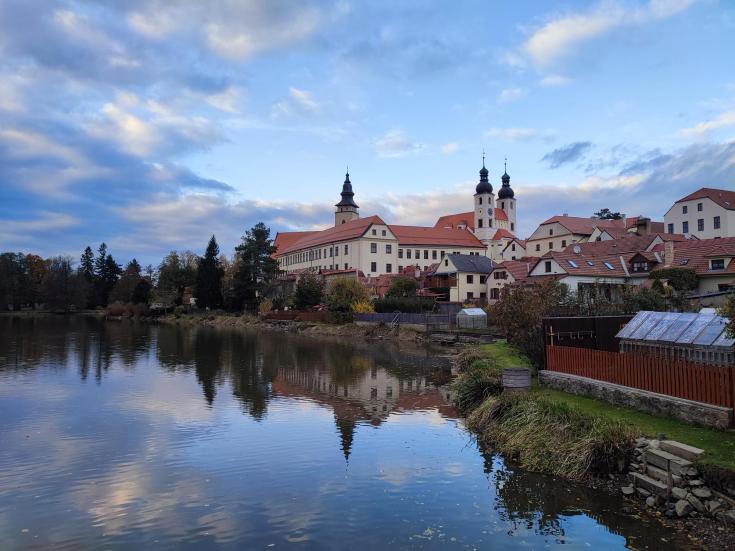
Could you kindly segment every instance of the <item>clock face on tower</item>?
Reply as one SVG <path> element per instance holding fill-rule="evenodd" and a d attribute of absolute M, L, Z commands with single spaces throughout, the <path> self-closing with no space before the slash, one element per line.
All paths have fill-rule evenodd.
<path fill-rule="evenodd" d="M 493 209 L 488 207 L 487 212 L 490 217 L 492 217 L 493 213 Z"/>

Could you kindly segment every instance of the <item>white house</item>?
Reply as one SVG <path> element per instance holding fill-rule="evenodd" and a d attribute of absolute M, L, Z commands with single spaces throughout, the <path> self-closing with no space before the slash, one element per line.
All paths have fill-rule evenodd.
<path fill-rule="evenodd" d="M 735 191 L 710 188 L 702 188 L 674 202 L 676 203 L 665 213 L 664 220 L 667 233 L 679 233 L 703 239 L 726 237 L 735 237 Z"/>

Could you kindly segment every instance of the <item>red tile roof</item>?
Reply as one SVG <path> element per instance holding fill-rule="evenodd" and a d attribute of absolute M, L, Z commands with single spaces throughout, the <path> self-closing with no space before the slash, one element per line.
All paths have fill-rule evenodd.
<path fill-rule="evenodd" d="M 549 224 L 558 223 L 565 227 L 573 234 L 590 235 L 593 231 L 595 227 L 606 228 L 625 228 L 626 224 L 624 220 L 609 220 L 590 218 L 567 216 L 554 216 L 541 223 L 541 226 Z"/>
<path fill-rule="evenodd" d="M 521 281 L 526 279 L 530 270 L 535 263 L 536 259 L 530 260 L 508 260 L 498 263 L 493 271 L 505 270 L 510 273 L 514 280 L 515 281 Z"/>
<path fill-rule="evenodd" d="M 735 191 L 712 188 L 702 188 L 676 201 L 676 203 L 699 199 L 708 198 L 720 206 L 728 210 L 735 210 Z"/>
<path fill-rule="evenodd" d="M 301 239 L 318 232 L 312 231 L 296 231 L 292 232 L 277 232 L 274 243 L 277 249 L 275 255 L 278 256 L 291 247 L 295 243 Z"/>
<path fill-rule="evenodd" d="M 735 258 L 731 260 L 724 270 L 709 270 L 709 262 L 710 258 L 722 258 L 735 257 L 735 237 L 713 239 L 691 240 L 674 243 L 674 255 L 670 267 L 681 267 L 692 268 L 700 276 L 735 275 Z M 664 260 L 665 245 L 657 245 L 654 250 L 659 253 L 660 257 Z M 665 267 L 662 262 L 659 268 Z M 735 283 L 735 276 L 732 281 Z"/>
<path fill-rule="evenodd" d="M 658 236 L 664 241 L 686 241 L 685 235 L 679 234 L 673 234 L 657 233 L 646 235 L 628 234 L 618 239 L 601 241 L 593 241 L 568 245 L 565 250 L 573 252 L 575 247 L 578 247 L 587 254 L 617 254 L 642 251 L 647 251 Z"/>
<path fill-rule="evenodd" d="M 610 277 L 623 278 L 647 276 L 647 273 L 631 273 L 631 259 L 641 253 L 637 251 L 629 252 L 610 250 L 603 248 L 595 248 L 580 249 L 580 254 L 575 253 L 572 247 L 568 247 L 563 251 L 550 251 L 540 258 L 532 270 L 540 263 L 553 258 L 568 275 L 574 275 L 596 277 Z M 609 242 L 597 242 L 601 243 L 611 243 Z"/>
<path fill-rule="evenodd" d="M 452 246 L 475 247 L 480 248 L 484 246 L 480 240 L 470 231 L 465 229 L 432 228 L 428 227 L 411 226 L 389 225 L 389 229 L 396 237 L 400 245 L 441 245 Z"/>
<path fill-rule="evenodd" d="M 471 211 L 467 212 L 441 216 L 435 224 L 434 228 L 457 228 L 461 226 L 465 226 L 471 230 L 474 230 L 474 212 Z M 495 208 L 494 216 L 496 220 L 504 221 L 508 221 L 508 216 L 501 208 Z"/>
<path fill-rule="evenodd" d="M 357 238 L 362 236 L 372 224 L 386 224 L 379 216 L 375 215 L 366 218 L 362 218 L 344 223 L 321 231 L 307 232 L 303 232 L 307 235 L 293 242 L 282 250 L 278 251 L 279 256 L 292 252 L 331 243 Z"/>
<path fill-rule="evenodd" d="M 503 229 L 498 229 L 492 239 L 494 240 L 507 239 L 514 239 L 515 237 L 512 233 L 507 230 Z"/>

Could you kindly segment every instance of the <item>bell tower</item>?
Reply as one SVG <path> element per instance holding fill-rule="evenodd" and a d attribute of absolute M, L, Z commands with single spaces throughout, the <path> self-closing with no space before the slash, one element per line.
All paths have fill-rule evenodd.
<path fill-rule="evenodd" d="M 516 230 L 516 200 L 514 196 L 514 192 L 510 185 L 510 177 L 507 172 L 507 158 L 506 161 L 504 174 L 501 176 L 502 186 L 498 194 L 498 202 L 499 206 L 506 214 L 508 218 L 510 231 L 515 234 Z"/>
<path fill-rule="evenodd" d="M 493 188 L 488 179 L 488 170 L 485 166 L 485 156 L 483 152 L 483 165 L 479 172 L 480 176 L 480 180 L 476 187 L 476 192 L 474 196 L 474 233 L 477 238 L 488 246 L 497 229 L 495 218 L 495 196 L 493 192 Z"/>
<path fill-rule="evenodd" d="M 359 218 L 358 207 L 353 198 L 354 196 L 348 170 L 347 170 L 341 194 L 341 200 L 335 205 L 337 209 L 335 213 L 335 227 L 345 223 Z"/>

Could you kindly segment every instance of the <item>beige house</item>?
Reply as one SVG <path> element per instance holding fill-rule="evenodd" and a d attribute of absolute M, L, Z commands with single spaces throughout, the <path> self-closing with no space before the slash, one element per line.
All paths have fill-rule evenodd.
<path fill-rule="evenodd" d="M 526 249 L 526 240 L 523 240 L 515 238 L 508 241 L 501 252 L 501 260 L 516 260 L 527 256 Z"/>
<path fill-rule="evenodd" d="M 680 233 L 702 239 L 707 239 L 723 237 L 735 237 L 735 191 L 724 190 L 711 188 L 702 188 L 676 201 L 664 216 L 667 233 Z"/>
<path fill-rule="evenodd" d="M 496 265 L 487 280 L 488 288 L 488 304 L 494 304 L 500 299 L 503 288 L 509 285 L 516 284 L 520 284 L 528 280 L 530 268 L 534 265 L 535 261 L 527 260 L 504 260 Z"/>
<path fill-rule="evenodd" d="M 714 238 L 716 239 L 694 240 L 689 240 L 678 242 L 669 242 L 657 245 L 654 250 L 663 260 L 660 267 L 664 268 L 675 267 L 685 267 L 693 269 L 698 277 L 698 294 L 715 293 L 735 288 L 735 237 Z"/>
<path fill-rule="evenodd" d="M 445 288 L 449 290 L 448 297 L 451 302 L 476 301 L 482 303 L 487 302 L 487 279 L 494 267 L 494 262 L 485 256 L 472 256 L 457 254 L 459 255 L 448 255 L 437 267 L 429 283 L 431 288 Z"/>
<path fill-rule="evenodd" d="M 473 199 L 474 211 L 441 217 L 433 227 L 386 224 L 379 216 L 360 218 L 349 174 L 345 176 L 340 200 L 336 205 L 334 226 L 321 231 L 291 232 L 278 232 L 275 241 L 276 251 L 275 256 L 281 269 L 289 274 L 303 270 L 358 270 L 368 277 L 400 273 L 405 267 L 414 266 L 425 271 L 449 254 L 499 258 L 501 252 L 514 237 L 516 214 L 516 202 L 507 171 L 501 176 L 502 184 L 496 199 L 483 158 L 483 165 Z"/>
<path fill-rule="evenodd" d="M 560 216 L 555 216 L 541 223 L 538 227 L 526 241 L 526 255 L 539 257 L 550 251 L 560 251 L 572 244 L 589 241 L 596 228 L 608 228 L 625 231 L 626 227 L 626 219 L 616 220 L 606 220 L 595 218 L 572 217 L 565 214 Z"/>

